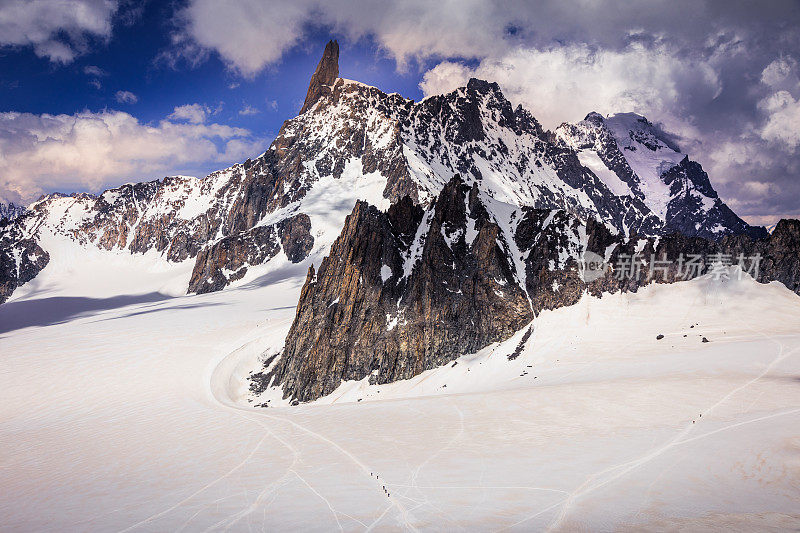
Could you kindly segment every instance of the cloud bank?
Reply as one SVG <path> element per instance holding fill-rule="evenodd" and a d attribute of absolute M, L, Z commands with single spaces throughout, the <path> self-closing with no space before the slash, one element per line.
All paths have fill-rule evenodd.
<path fill-rule="evenodd" d="M 117 0 L 75 0 L 63 1 L 41 0 L 1 0 L 0 5 L 0 46 L 31 46 L 36 55 L 56 63 L 69 63 L 77 56 L 86 51 L 90 38 L 108 39 L 111 35 L 112 27 L 112 19 L 119 7 Z"/>
<path fill-rule="evenodd" d="M 262 152 L 268 141 L 256 138 L 247 130 L 214 123 L 205 123 L 205 119 L 196 121 L 178 122 L 169 118 L 154 124 L 144 124 L 126 112 L 109 110 L 96 113 L 84 112 L 71 115 L 55 115 L 8 112 L 0 114 L 0 197 L 22 199 L 29 202 L 45 191 L 60 190 L 67 192 L 78 190 L 98 191 L 105 183 L 146 180 L 184 169 L 186 174 L 209 166 L 219 168 Z M 177 107 L 173 114 L 182 112 Z"/>

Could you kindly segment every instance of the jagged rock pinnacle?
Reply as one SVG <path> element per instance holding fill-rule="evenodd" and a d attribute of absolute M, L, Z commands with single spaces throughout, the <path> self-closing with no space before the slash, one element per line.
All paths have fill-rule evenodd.
<path fill-rule="evenodd" d="M 314 105 L 322 95 L 329 93 L 338 76 L 339 70 L 338 64 L 339 54 L 339 46 L 337 40 L 332 40 L 327 43 L 322 57 L 311 79 L 305 100 L 299 114 L 302 114 Z"/>

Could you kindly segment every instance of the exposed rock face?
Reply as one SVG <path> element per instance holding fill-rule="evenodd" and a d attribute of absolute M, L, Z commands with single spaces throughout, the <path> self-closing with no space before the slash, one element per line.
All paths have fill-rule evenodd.
<path fill-rule="evenodd" d="M 767 236 L 766 228 L 750 226 L 737 216 L 727 205 L 722 202 L 713 188 L 707 175 L 699 163 L 694 162 L 685 157 L 679 164 L 663 173 L 662 178 L 664 182 L 670 189 L 671 199 L 667 207 L 667 231 L 680 233 L 689 236 L 698 236 L 718 241 L 720 234 L 745 234 L 755 238 L 763 238 Z M 711 207 L 705 210 L 705 204 L 710 202 Z"/>
<path fill-rule="evenodd" d="M 249 265 L 260 264 L 273 257 L 280 251 L 276 230 L 275 226 L 256 227 L 249 231 L 226 237 L 204 250 L 198 255 L 189 284 L 188 292 L 201 294 L 221 290 L 229 283 L 241 279 L 246 273 Z"/>
<path fill-rule="evenodd" d="M 240 279 L 248 272 L 248 267 L 263 264 L 283 250 L 290 261 L 294 263 L 300 262 L 306 257 L 313 246 L 314 239 L 310 234 L 311 222 L 307 215 L 302 213 L 270 226 L 261 226 L 224 238 L 201 251 L 197 258 L 189 284 L 188 292 L 200 294 L 220 290 L 230 283 Z"/>
<path fill-rule="evenodd" d="M 759 282 L 779 281 L 800 295 L 800 221 L 785 220 L 780 223 L 782 230 L 777 238 L 754 239 L 747 235 L 727 236 L 720 240 L 712 240 L 675 233 L 658 238 L 625 238 L 613 234 L 603 225 L 591 219 L 584 223 L 560 211 L 556 212 L 526 209 L 515 236 L 520 250 L 528 251 L 525 261 L 527 288 L 534 310 L 552 309 L 577 303 L 584 291 L 600 298 L 605 293 L 635 291 L 650 283 L 671 283 L 688 279 L 711 272 L 715 262 L 722 265 L 737 265 L 741 255 L 743 267 Z M 603 275 L 586 283 L 582 280 L 580 261 L 587 250 L 604 259 L 607 267 Z M 753 266 L 755 256 L 759 256 L 757 273 Z M 638 257 L 637 265 L 633 267 L 631 258 Z"/>
<path fill-rule="evenodd" d="M 769 238 L 763 239 L 752 239 L 742 235 L 726 237 L 720 244 L 724 250 L 734 256 L 741 254 L 750 255 L 760 254 L 763 258 L 757 278 L 759 282 L 779 281 L 796 293 L 800 294 L 800 220 L 792 219 L 784 219 L 779 221 Z"/>
<path fill-rule="evenodd" d="M 12 221 L 20 216 L 25 213 L 26 209 L 24 205 L 18 205 L 12 202 L 6 203 L 0 201 L 0 222 L 4 219 L 8 221 Z"/>
<path fill-rule="evenodd" d="M 358 380 L 368 376 L 374 384 L 406 379 L 491 343 L 507 338 L 533 318 L 525 293 L 517 284 L 504 237 L 478 197 L 477 188 L 467 186 L 458 178 L 454 178 L 425 213 L 407 197 L 383 213 L 363 202 L 357 203 L 340 236 L 316 273 L 311 267 L 298 306 L 296 319 L 287 338 L 284 355 L 273 372 L 262 378 L 257 387 L 264 387 L 272 380 L 283 385 L 285 396 L 304 402 L 332 392 L 344 380 Z"/>
<path fill-rule="evenodd" d="M 17 226 L 3 218 L 0 222 L 0 304 L 6 301 L 16 288 L 33 279 L 48 263 L 50 259 L 49 254 L 45 251 L 33 240 L 22 237 Z"/>
<path fill-rule="evenodd" d="M 304 113 L 316 103 L 323 94 L 330 94 L 332 88 L 338 77 L 339 71 L 338 67 L 339 53 L 339 46 L 337 41 L 332 40 L 327 43 L 321 59 L 311 79 L 310 83 L 304 103 L 300 111 L 300 115 Z"/>

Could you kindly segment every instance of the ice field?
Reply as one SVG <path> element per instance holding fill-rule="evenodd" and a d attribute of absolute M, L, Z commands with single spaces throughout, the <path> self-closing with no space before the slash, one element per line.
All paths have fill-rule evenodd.
<path fill-rule="evenodd" d="M 102 255 L 82 261 L 80 271 L 48 269 L 0 308 L 0 530 L 11 531 L 493 530 L 728 529 L 800 528 L 800 298 L 777 283 L 762 285 L 748 279 L 714 280 L 708 277 L 669 286 L 651 286 L 636 294 L 610 295 L 539 315 L 521 356 L 507 359 L 525 333 L 407 381 L 378 386 L 352 381 L 316 403 L 297 407 L 254 408 L 244 380 L 265 351 L 278 350 L 291 323 L 307 264 L 278 266 L 238 288 L 200 296 L 177 296 L 189 272 L 161 267 L 144 257 L 138 266 Z M 113 287 L 136 287 L 124 295 Z"/>

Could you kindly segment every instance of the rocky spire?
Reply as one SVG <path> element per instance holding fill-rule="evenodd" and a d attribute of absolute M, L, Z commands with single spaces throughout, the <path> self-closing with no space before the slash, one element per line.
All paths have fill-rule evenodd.
<path fill-rule="evenodd" d="M 305 100 L 299 114 L 302 114 L 314 105 L 322 95 L 330 93 L 332 87 L 338 77 L 339 69 L 338 65 L 339 53 L 339 46 L 337 40 L 332 40 L 327 43 L 322 57 L 311 79 Z"/>

